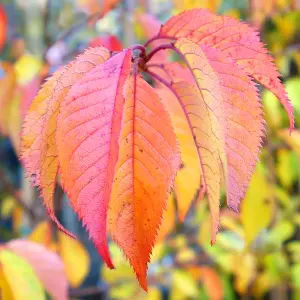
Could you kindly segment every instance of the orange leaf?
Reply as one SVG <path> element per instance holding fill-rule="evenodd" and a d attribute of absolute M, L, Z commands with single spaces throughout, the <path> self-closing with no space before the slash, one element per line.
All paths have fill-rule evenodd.
<path fill-rule="evenodd" d="M 112 196 L 109 205 L 109 215 L 108 220 L 110 233 L 115 241 L 125 253 L 134 269 L 142 287 L 147 290 L 146 275 L 147 266 L 156 237 L 171 186 L 179 165 L 179 155 L 175 136 L 168 115 L 155 91 L 140 77 L 133 74 L 127 81 L 124 92 L 126 100 L 123 116 L 123 125 L 120 140 L 120 152 L 115 175 Z"/>
<path fill-rule="evenodd" d="M 124 104 L 124 98 L 122 94 L 123 85 L 130 71 L 131 61 L 131 49 L 115 55 L 104 63 L 95 67 L 92 71 L 87 74 L 72 87 L 66 98 L 62 103 L 56 130 L 56 136 L 62 180 L 74 209 L 82 220 L 102 257 L 109 267 L 113 268 L 106 241 L 106 223 L 107 207 L 111 194 L 115 166 L 118 158 L 119 147 L 118 140 L 120 136 L 122 112 Z"/>
<path fill-rule="evenodd" d="M 218 76 L 214 70 L 201 47 L 185 38 L 179 40 L 174 44 L 183 56 L 196 81 L 197 89 L 191 84 L 186 82 L 180 82 L 173 84 L 173 87 L 187 119 L 193 137 L 196 145 L 203 175 L 203 182 L 207 192 L 209 202 L 212 221 L 212 242 L 214 244 L 219 225 L 219 214 L 220 210 L 219 205 L 222 172 L 227 180 L 227 161 L 225 151 L 225 108 L 222 101 L 222 94 Z"/>
<path fill-rule="evenodd" d="M 288 113 L 290 120 L 290 128 L 294 128 L 293 108 L 281 82 L 279 79 L 280 75 L 271 57 L 262 43 L 261 43 L 257 32 L 248 25 L 228 16 L 222 16 L 216 15 L 205 9 L 194 9 L 182 13 L 169 19 L 161 29 L 159 35 L 163 38 L 167 37 L 172 38 L 179 38 L 186 37 L 198 44 L 205 45 L 219 49 L 225 55 L 232 58 L 250 75 L 256 80 L 274 93 L 278 98 Z"/>
<path fill-rule="evenodd" d="M 224 296 L 224 291 L 222 282 L 219 276 L 215 270 L 213 268 L 209 267 L 205 267 L 203 266 L 199 267 L 195 266 L 196 267 L 189 267 L 188 269 L 194 278 L 197 278 L 202 281 L 205 288 L 207 294 L 210 300 L 222 300 Z"/>

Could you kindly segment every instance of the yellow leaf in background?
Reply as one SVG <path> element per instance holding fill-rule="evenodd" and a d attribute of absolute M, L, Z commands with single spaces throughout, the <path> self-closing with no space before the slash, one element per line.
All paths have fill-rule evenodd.
<path fill-rule="evenodd" d="M 285 189 L 290 189 L 295 181 L 296 181 L 298 176 L 297 169 L 297 160 L 293 159 L 295 158 L 294 153 L 287 149 L 279 149 L 277 153 L 277 161 L 278 159 L 276 166 L 277 175 L 281 183 Z"/>
<path fill-rule="evenodd" d="M 197 282 L 195 278 L 189 273 L 186 271 L 177 269 L 173 271 L 172 272 L 172 282 L 170 296 L 170 300 L 185 299 L 197 299 L 198 294 L 199 296 L 199 291 Z"/>
<path fill-rule="evenodd" d="M 32 268 L 27 262 L 20 257 L 16 255 L 10 251 L 4 250 L 0 250 L 0 260 L 3 273 L 7 282 L 10 287 L 13 294 L 15 300 L 33 299 L 40 300 L 46 300 L 46 296 L 43 288 Z"/>
<path fill-rule="evenodd" d="M 13 67 L 11 64 L 4 62 L 0 62 L 0 70 L 3 75 L 1 73 L 0 80 L 0 126 L 1 134 L 7 134 L 4 122 L 5 124 L 6 113 L 7 107 L 13 97 L 16 83 L 16 75 Z"/>
<path fill-rule="evenodd" d="M 14 210 L 12 215 L 13 223 L 13 231 L 15 232 L 19 232 L 22 224 L 23 220 L 24 211 L 22 207 L 16 206 Z"/>
<path fill-rule="evenodd" d="M 66 269 L 66 273 L 68 280 L 72 287 L 78 287 L 83 281 L 87 275 L 89 271 L 90 267 L 90 259 L 87 251 L 84 247 L 79 241 L 69 237 L 65 234 L 58 230 L 58 240 L 59 254 L 62 258 Z"/>
<path fill-rule="evenodd" d="M 263 94 L 262 95 L 264 114 L 265 112 L 265 119 L 268 125 L 268 127 L 270 127 L 273 129 L 277 129 L 281 127 L 282 119 L 282 111 L 280 105 L 280 104 L 277 100 L 276 96 L 272 94 L 269 90 L 264 90 Z"/>
<path fill-rule="evenodd" d="M 148 291 L 147 295 L 146 300 L 163 300 L 163 297 L 161 292 L 159 288 L 157 287 L 150 286 L 148 290 Z"/>
<path fill-rule="evenodd" d="M 278 222 L 272 228 L 267 237 L 267 241 L 273 245 L 277 245 L 277 247 L 280 247 L 284 241 L 288 240 L 290 238 L 294 235 L 296 229 L 293 220 L 282 220 Z"/>
<path fill-rule="evenodd" d="M 29 240 L 45 245 L 47 247 L 49 247 L 52 242 L 52 237 L 51 228 L 49 222 L 45 221 L 41 222 L 36 226 L 32 232 L 28 237 Z"/>
<path fill-rule="evenodd" d="M 297 119 L 297 115 L 300 116 L 300 78 L 298 77 L 294 77 L 289 79 L 285 82 L 285 84 L 286 90 L 291 101 L 294 107 L 296 115 L 296 119 Z"/>
<path fill-rule="evenodd" d="M 264 271 L 264 272 L 259 274 L 256 279 L 252 288 L 253 295 L 260 299 L 266 292 L 272 288 L 272 280 L 269 274 L 269 273 Z"/>
<path fill-rule="evenodd" d="M 234 269 L 235 279 L 234 284 L 236 289 L 240 294 L 244 294 L 247 292 L 248 288 L 256 276 L 257 268 L 257 263 L 256 258 L 253 254 L 249 253 L 241 253 L 236 255 L 235 254 L 234 262 L 234 266 L 233 271 Z"/>
<path fill-rule="evenodd" d="M 280 130 L 278 134 L 297 154 L 300 158 L 300 130 L 294 130 L 290 136 L 289 130 L 285 129 L 284 130 Z"/>
<path fill-rule="evenodd" d="M 239 19 L 241 19 L 241 14 L 239 10 L 234 8 L 230 9 L 229 9 L 224 12 L 224 15 L 234 18 Z"/>
<path fill-rule="evenodd" d="M 15 69 L 17 80 L 18 83 L 23 85 L 29 82 L 41 71 L 42 67 L 42 61 L 37 58 L 33 56 L 28 54 L 24 54 L 19 58 L 15 64 Z"/>
<path fill-rule="evenodd" d="M 20 116 L 21 114 L 20 109 L 21 93 L 17 90 L 16 90 L 14 95 L 9 104 L 6 108 L 4 114 L 5 112 L 5 116 L 3 121 L 3 125 L 5 129 L 6 134 L 8 135 L 12 143 L 17 154 L 18 154 L 19 150 L 20 142 L 21 122 L 21 118 Z"/>
<path fill-rule="evenodd" d="M 290 42 L 293 38 L 295 35 L 296 31 L 297 27 L 296 29 L 295 19 L 293 14 L 288 14 L 284 15 L 278 15 L 274 17 L 273 18 L 274 23 L 277 25 L 278 30 L 281 34 L 282 39 L 286 42 Z"/>
<path fill-rule="evenodd" d="M 1 200 L 1 216 L 2 218 L 6 218 L 10 216 L 12 214 L 13 210 L 15 207 L 16 203 L 14 197 L 10 196 L 7 196 Z"/>
<path fill-rule="evenodd" d="M 115 299 L 133 299 L 133 297 L 138 290 L 140 290 L 138 283 L 135 280 L 135 275 L 133 271 L 128 262 L 125 258 L 121 250 L 114 244 L 110 244 L 110 252 L 115 268 L 114 270 L 104 267 L 100 269 L 101 276 L 104 280 L 106 282 L 111 286 L 109 293 L 110 298 Z"/>
<path fill-rule="evenodd" d="M 227 229 L 234 232 L 240 236 L 243 237 L 244 235 L 243 229 L 241 226 L 240 221 L 239 214 L 231 210 L 225 208 L 221 211 L 220 222 L 222 228 Z"/>
<path fill-rule="evenodd" d="M 197 257 L 197 255 L 194 249 L 190 248 L 186 246 L 182 248 L 178 252 L 176 256 L 176 258 L 178 262 L 183 264 L 191 261 L 196 259 Z"/>
<path fill-rule="evenodd" d="M 196 8 L 203 8 L 208 9 L 214 12 L 216 12 L 219 8 L 222 0 L 179 0 L 174 0 L 174 13 L 177 13 L 184 10 Z"/>
<path fill-rule="evenodd" d="M 274 213 L 274 204 L 272 187 L 268 185 L 263 171 L 259 165 L 254 174 L 252 178 L 245 198 L 242 202 L 241 207 L 241 220 L 244 230 L 246 245 L 247 247 L 255 240 L 258 235 L 263 229 L 267 228 L 272 220 Z"/>
<path fill-rule="evenodd" d="M 5 275 L 2 269 L 0 269 L 0 299 L 7 300 L 14 300 L 14 299 L 11 288 L 10 287 L 5 277 Z"/>

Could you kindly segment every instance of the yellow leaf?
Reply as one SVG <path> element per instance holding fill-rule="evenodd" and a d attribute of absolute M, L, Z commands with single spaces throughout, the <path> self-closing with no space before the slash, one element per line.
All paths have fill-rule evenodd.
<path fill-rule="evenodd" d="M 177 255 L 177 259 L 179 263 L 183 263 L 191 261 L 197 258 L 197 254 L 196 254 L 195 250 L 191 249 L 186 246 L 181 249 L 180 250 Z"/>
<path fill-rule="evenodd" d="M 51 230 L 49 222 L 46 221 L 42 221 L 44 222 L 41 222 L 37 225 L 29 236 L 28 239 L 35 242 L 45 245 L 47 247 L 49 247 L 52 241 L 52 237 Z"/>
<path fill-rule="evenodd" d="M 0 124 L 1 134 L 7 134 L 6 129 L 6 111 L 13 97 L 16 83 L 16 75 L 13 67 L 9 63 L 1 62 L 0 63 L 0 69 L 4 74 L 4 76 L 1 76 L 0 81 Z"/>
<path fill-rule="evenodd" d="M 33 56 L 28 54 L 24 54 L 26 55 L 21 56 L 15 64 L 15 70 L 17 78 L 17 82 L 22 85 L 27 83 L 31 81 L 41 70 L 42 68 L 42 64 L 40 60 Z"/>
<path fill-rule="evenodd" d="M 41 284 L 33 270 L 31 266 L 24 260 L 10 251 L 5 250 L 1 250 L 0 255 L 0 260 L 3 273 L 7 282 L 10 287 L 15 300 L 34 299 L 42 300 L 46 300 L 45 293 Z"/>
<path fill-rule="evenodd" d="M 10 216 L 12 213 L 16 203 L 14 198 L 12 196 L 8 196 L 1 200 L 1 216 L 2 218 L 6 218 Z"/>
<path fill-rule="evenodd" d="M 19 232 L 23 221 L 23 216 L 24 212 L 23 208 L 16 206 L 13 212 L 12 219 L 13 217 L 13 231 L 15 232 Z"/>
<path fill-rule="evenodd" d="M 196 8 L 203 8 L 208 9 L 214 12 L 216 12 L 218 9 L 221 3 L 221 0 L 201 0 L 203 1 L 195 0 L 175 0 L 174 3 L 174 7 L 175 13 L 177 13 L 184 10 Z"/>
<path fill-rule="evenodd" d="M 172 300 L 179 299 L 187 299 L 190 297 L 196 297 L 199 293 L 197 282 L 193 276 L 187 272 L 182 270 L 177 269 L 172 272 L 172 286 L 170 299 Z"/>
<path fill-rule="evenodd" d="M 3 126 L 5 129 L 6 134 L 7 134 L 12 142 L 13 145 L 16 152 L 18 153 L 20 144 L 21 119 L 20 104 L 21 99 L 21 95 L 20 91 L 16 90 L 14 95 L 10 102 L 5 109 L 5 114 L 3 122 Z"/>
<path fill-rule="evenodd" d="M 263 93 L 262 97 L 263 101 L 263 107 L 265 114 L 265 119 L 269 127 L 276 129 L 280 127 L 281 127 L 282 119 L 281 109 L 280 104 L 277 100 L 276 96 L 272 94 L 269 90 L 265 90 Z"/>
<path fill-rule="evenodd" d="M 276 167 L 277 175 L 280 181 L 284 188 L 289 189 L 291 188 L 298 175 L 296 167 L 298 162 L 294 160 L 294 153 L 289 150 L 285 149 L 279 149 L 277 153 L 277 163 Z"/>
<path fill-rule="evenodd" d="M 163 299 L 160 289 L 157 287 L 152 286 L 150 287 L 149 287 L 147 295 L 146 300 L 161 300 Z"/>
<path fill-rule="evenodd" d="M 267 228 L 272 220 L 274 212 L 274 206 L 273 197 L 272 193 L 271 188 L 268 184 L 261 168 L 258 167 L 251 180 L 250 185 L 245 198 L 242 202 L 241 211 L 241 221 L 244 229 L 246 245 L 248 246 L 255 240 L 257 236 L 263 229 Z"/>
<path fill-rule="evenodd" d="M 299 157 L 300 157 L 300 130 L 295 130 L 291 133 L 293 134 L 289 134 L 289 130 L 284 129 L 279 132 L 279 136 L 296 152 Z"/>
<path fill-rule="evenodd" d="M 14 300 L 14 299 L 11 288 L 8 283 L 5 277 L 5 275 L 2 269 L 0 269 L 0 299 L 7 300 Z"/>
<path fill-rule="evenodd" d="M 257 264 L 255 256 L 250 253 L 239 253 L 241 254 L 236 254 L 234 260 L 234 266 L 235 280 L 234 284 L 237 291 L 241 294 L 245 294 L 250 284 L 255 277 L 256 276 L 256 272 Z"/>
<path fill-rule="evenodd" d="M 58 233 L 59 253 L 63 260 L 66 270 L 66 274 L 69 281 L 72 287 L 78 287 L 83 281 L 87 275 L 89 271 L 90 267 L 90 261 L 89 256 L 87 251 L 84 247 L 79 241 L 74 239 L 59 231 Z"/>

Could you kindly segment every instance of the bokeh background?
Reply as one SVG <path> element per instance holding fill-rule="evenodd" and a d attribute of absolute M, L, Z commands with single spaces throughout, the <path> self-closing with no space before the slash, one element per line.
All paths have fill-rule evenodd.
<path fill-rule="evenodd" d="M 0 289 L 3 299 L 34 299 L 43 293 L 51 300 L 51 285 L 59 289 L 62 281 L 67 280 L 67 299 L 175 299 L 227 299 L 270 299 L 275 300 L 300 299 L 300 131 L 296 128 L 300 121 L 300 0 L 294 0 L 104 0 L 0 0 L 0 232 L 1 248 L 10 245 L 7 250 L 0 252 Z M 47 216 L 37 190 L 31 187 L 18 158 L 21 125 L 28 106 L 46 77 L 90 46 L 103 45 L 114 52 L 133 44 L 141 43 L 156 33 L 157 23 L 166 21 L 171 15 L 187 9 L 201 7 L 248 22 L 259 30 L 263 41 L 271 52 L 280 71 L 289 96 L 295 108 L 296 130 L 289 136 L 287 116 L 277 99 L 269 92 L 260 87 L 267 125 L 267 129 L 259 164 L 242 205 L 240 215 L 225 208 L 225 197 L 222 198 L 221 229 L 214 246 L 210 246 L 210 223 L 208 206 L 205 198 L 199 203 L 194 203 L 184 223 L 179 220 L 176 207 L 171 199 L 148 272 L 149 290 L 148 295 L 140 288 L 131 269 L 116 245 L 109 245 L 117 270 L 108 270 L 102 263 L 86 232 L 68 204 L 67 198 L 58 184 L 55 195 L 56 213 L 63 225 L 77 236 L 79 240 L 73 240 L 57 230 Z M 49 252 L 58 254 L 65 271 L 56 276 L 56 265 L 52 264 Z M 48 286 L 36 270 L 37 266 L 48 265 Z M 31 242 L 40 243 L 44 247 L 33 250 Z M 25 238 L 21 244 L 13 244 L 11 240 Z M 59 300 L 66 296 L 57 296 Z"/>

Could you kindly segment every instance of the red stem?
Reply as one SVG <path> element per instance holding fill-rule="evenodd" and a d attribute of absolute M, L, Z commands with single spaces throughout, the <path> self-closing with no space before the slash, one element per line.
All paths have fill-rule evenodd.
<path fill-rule="evenodd" d="M 169 49 L 174 50 L 175 48 L 173 44 L 163 44 L 153 49 L 147 56 L 146 61 L 150 61 L 153 56 L 157 53 L 164 50 L 168 50 Z"/>
<path fill-rule="evenodd" d="M 142 45 L 137 44 L 137 45 L 132 46 L 131 49 L 133 50 L 137 50 L 141 51 L 141 53 L 142 57 L 146 56 L 146 50 L 144 46 Z"/>
<path fill-rule="evenodd" d="M 177 40 L 177 38 L 168 36 L 162 36 L 159 35 L 155 36 L 148 40 L 144 45 L 145 48 L 151 44 L 153 42 L 157 40 L 163 39 L 176 40 Z"/>

